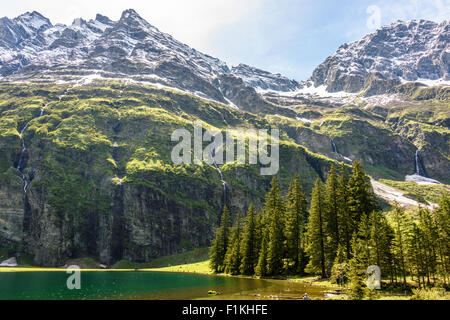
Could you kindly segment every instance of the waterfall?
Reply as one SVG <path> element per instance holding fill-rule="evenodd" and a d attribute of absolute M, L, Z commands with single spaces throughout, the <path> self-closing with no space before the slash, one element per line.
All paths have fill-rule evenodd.
<path fill-rule="evenodd" d="M 23 135 L 27 128 L 28 128 L 29 124 L 33 119 L 38 118 L 43 116 L 45 109 L 48 105 L 46 103 L 41 109 L 40 114 L 36 117 L 27 122 L 20 132 L 20 136 L 22 148 L 21 153 L 20 152 L 18 163 L 16 169 L 21 175 L 24 184 L 23 189 L 23 190 L 26 195 L 28 184 L 28 182 L 23 172 L 24 164 L 24 158 L 26 153 L 27 147 L 26 149 L 25 141 Z"/>
<path fill-rule="evenodd" d="M 215 159 L 215 155 L 216 145 L 214 141 L 213 147 L 210 152 L 210 158 L 214 167 L 215 167 L 219 174 L 221 182 L 222 182 L 222 201 L 223 205 L 225 205 L 227 200 L 227 195 L 228 187 L 226 182 L 223 177 L 223 174 L 216 162 Z"/>
<path fill-rule="evenodd" d="M 331 149 L 332 147 L 332 152 L 336 154 L 339 157 L 351 163 L 352 161 L 351 159 L 339 153 L 338 149 L 333 139 L 330 139 Z"/>
<path fill-rule="evenodd" d="M 45 104 L 41 109 L 39 114 L 37 117 L 33 118 L 28 122 L 25 125 L 20 131 L 20 136 L 22 148 L 21 152 L 19 156 L 18 165 L 17 163 L 16 169 L 20 174 L 24 184 L 23 189 L 25 195 L 26 195 L 28 186 L 29 186 L 29 183 L 23 171 L 24 168 L 26 164 L 24 164 L 24 160 L 25 156 L 27 150 L 23 134 L 27 129 L 31 121 L 37 118 L 42 117 L 48 104 Z M 69 90 L 69 88 L 62 92 L 64 93 L 57 98 L 60 102 L 64 96 L 68 94 Z"/>
<path fill-rule="evenodd" d="M 332 151 L 337 154 L 339 154 L 338 150 L 333 140 L 334 139 L 330 139 L 331 147 L 332 147 Z"/>
<path fill-rule="evenodd" d="M 415 155 L 415 174 L 425 177 L 427 177 L 427 175 L 421 159 L 419 150 L 417 148 Z"/>

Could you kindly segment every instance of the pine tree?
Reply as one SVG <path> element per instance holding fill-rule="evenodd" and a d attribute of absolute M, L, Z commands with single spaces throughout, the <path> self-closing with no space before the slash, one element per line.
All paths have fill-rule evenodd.
<path fill-rule="evenodd" d="M 341 245 L 345 248 L 347 259 L 351 259 L 351 242 L 353 231 L 353 222 L 350 211 L 348 207 L 348 178 L 346 172 L 346 168 L 344 162 L 342 162 L 341 167 L 340 174 L 338 178 L 338 191 L 337 189 L 338 205 L 339 209 L 338 214 L 338 219 L 339 237 Z"/>
<path fill-rule="evenodd" d="M 355 300 L 361 300 L 364 296 L 364 282 L 365 270 L 360 253 L 359 242 L 358 244 L 356 233 L 352 236 L 352 257 L 349 263 L 349 282 L 350 292 L 351 298 Z"/>
<path fill-rule="evenodd" d="M 418 228 L 420 229 L 422 236 L 421 240 L 424 251 L 425 265 L 425 271 L 427 278 L 427 284 L 430 285 L 430 279 L 432 278 L 434 283 L 434 281 L 436 274 L 438 260 L 437 257 L 437 248 L 436 244 L 439 242 L 438 235 L 438 230 L 434 220 L 430 213 L 427 209 L 419 207 L 419 219 Z"/>
<path fill-rule="evenodd" d="M 340 285 L 342 285 L 347 281 L 348 275 L 348 262 L 344 247 L 340 244 L 338 248 L 331 272 L 331 281 Z"/>
<path fill-rule="evenodd" d="M 257 220 L 253 204 L 251 204 L 248 210 L 245 227 L 243 231 L 242 242 L 241 246 L 242 254 L 241 253 L 242 259 L 240 269 L 241 274 L 249 275 L 253 274 L 258 261 L 258 247 L 257 243 L 258 239 Z"/>
<path fill-rule="evenodd" d="M 332 164 L 329 173 L 328 177 L 326 181 L 325 204 L 325 211 L 324 218 L 325 222 L 327 239 L 326 248 L 326 258 L 329 264 L 333 262 L 337 253 L 338 247 L 340 242 L 339 231 L 339 209 L 340 211 L 339 202 L 339 190 L 338 176 L 336 172 L 334 164 Z"/>
<path fill-rule="evenodd" d="M 392 254 L 392 241 L 394 237 L 394 231 L 390 226 L 385 216 L 380 212 L 374 212 L 370 216 L 371 220 L 370 223 L 371 227 L 370 234 L 370 238 L 372 250 L 371 254 L 374 260 L 375 264 L 379 266 L 382 275 L 390 275 L 391 279 L 391 283 L 393 281 L 394 271 L 393 259 Z"/>
<path fill-rule="evenodd" d="M 370 180 L 363 169 L 359 161 L 355 160 L 353 163 L 352 174 L 348 182 L 348 206 L 353 223 L 351 227 L 353 232 L 355 232 L 360 221 L 363 215 L 369 215 L 373 211 L 378 209 L 376 199 L 371 186 Z"/>
<path fill-rule="evenodd" d="M 358 244 L 358 253 L 360 261 L 363 265 L 367 267 L 374 263 L 371 254 L 372 249 L 371 244 L 371 233 L 372 229 L 371 222 L 371 215 L 373 214 L 368 215 L 364 214 L 361 218 L 360 222 L 357 229 L 357 237 L 356 241 Z"/>
<path fill-rule="evenodd" d="M 267 275 L 267 239 L 268 237 L 267 232 L 263 232 L 263 234 L 261 238 L 261 247 L 260 251 L 257 265 L 255 268 L 255 274 L 258 276 L 263 277 Z"/>
<path fill-rule="evenodd" d="M 434 214 L 435 219 L 437 228 L 438 236 L 438 240 L 436 244 L 438 249 L 439 255 L 440 272 L 443 279 L 444 285 L 449 285 L 450 281 L 449 279 L 450 271 L 450 197 L 445 194 L 443 194 L 439 202 L 439 207 L 435 209 Z"/>
<path fill-rule="evenodd" d="M 287 271 L 290 272 L 302 273 L 304 268 L 304 252 L 301 241 L 304 232 L 306 228 L 307 218 L 307 204 L 306 197 L 299 182 L 299 176 L 297 174 L 293 182 L 290 184 L 288 193 L 286 197 L 287 200 L 286 207 L 285 236 L 286 240 L 287 262 Z"/>
<path fill-rule="evenodd" d="M 419 289 L 421 287 L 421 276 L 423 279 L 425 272 L 425 262 L 422 245 L 422 233 L 417 224 L 413 223 L 411 231 L 409 234 L 406 245 L 408 249 L 407 259 L 409 267 L 412 273 L 412 276 L 416 275 Z M 425 279 L 422 282 L 425 286 Z"/>
<path fill-rule="evenodd" d="M 320 272 L 322 277 L 326 277 L 325 260 L 325 241 L 324 208 L 324 194 L 323 185 L 321 181 L 317 178 L 312 192 L 311 205 L 308 225 L 307 228 L 308 243 L 307 252 L 310 258 L 307 268 L 309 271 L 316 272 Z"/>
<path fill-rule="evenodd" d="M 393 244 L 394 254 L 395 258 L 398 262 L 398 267 L 400 270 L 402 277 L 402 288 L 406 290 L 406 271 L 407 273 L 406 264 L 406 241 L 408 237 L 408 227 L 406 219 L 404 213 L 403 209 L 396 204 L 393 211 L 392 216 L 393 222 L 393 226 L 395 233 Z"/>
<path fill-rule="evenodd" d="M 241 258 L 241 251 L 240 247 L 242 231 L 241 233 L 241 217 L 240 212 L 238 212 L 235 225 L 232 227 L 231 232 L 229 244 L 225 257 L 224 263 L 225 267 L 225 272 L 234 275 L 239 274 L 240 270 Z"/>
<path fill-rule="evenodd" d="M 224 206 L 220 225 L 216 232 L 215 238 L 212 245 L 210 249 L 210 265 L 211 269 L 215 272 L 224 272 L 224 261 L 228 246 L 231 224 L 231 219 L 229 211 L 227 207 L 228 206 Z"/>
<path fill-rule="evenodd" d="M 284 253 L 284 221 L 285 209 L 280 187 L 276 178 L 274 177 L 271 183 L 271 188 L 267 194 L 264 206 L 264 213 L 267 219 L 268 236 L 267 251 L 267 275 L 273 275 L 282 273 Z"/>

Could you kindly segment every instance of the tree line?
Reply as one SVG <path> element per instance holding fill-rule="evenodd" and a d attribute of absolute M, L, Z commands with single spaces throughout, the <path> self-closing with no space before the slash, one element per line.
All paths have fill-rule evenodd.
<path fill-rule="evenodd" d="M 332 165 L 325 183 L 317 179 L 312 190 L 309 210 L 306 196 L 302 189 L 298 175 L 291 181 L 287 193 L 283 196 L 277 178 L 273 178 L 261 212 L 257 212 L 251 204 L 244 219 L 238 211 L 233 223 L 229 209 L 225 206 L 221 217 L 221 221 L 210 249 L 210 266 L 217 273 L 225 272 L 230 274 L 254 275 L 264 277 L 270 276 L 316 274 L 340 284 L 348 283 L 355 298 L 362 297 L 367 267 L 371 265 L 379 266 L 383 278 L 405 289 L 407 285 L 407 277 L 411 277 L 420 286 L 428 286 L 439 283 L 447 286 L 449 282 L 450 260 L 450 198 L 443 194 L 439 207 L 431 211 L 423 207 L 407 215 L 405 210 L 397 205 L 388 214 L 381 211 L 371 186 L 370 180 L 359 161 L 353 161 L 352 173 L 348 176 L 344 162 L 339 169 Z"/>

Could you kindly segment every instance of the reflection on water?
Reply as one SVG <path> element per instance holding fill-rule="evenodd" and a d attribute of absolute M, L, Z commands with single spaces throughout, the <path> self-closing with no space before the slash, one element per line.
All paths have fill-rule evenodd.
<path fill-rule="evenodd" d="M 280 280 L 264 280 L 203 275 L 183 273 L 176 273 L 137 271 L 124 271 L 94 272 L 81 272 L 81 290 L 68 290 L 66 284 L 67 279 L 70 275 L 64 272 L 8 272 L 0 273 L 0 299 L 131 299 L 268 299 L 289 298 L 299 298 L 305 291 L 313 298 L 323 298 L 323 288 Z M 208 297 L 208 290 L 213 290 L 221 294 Z"/>

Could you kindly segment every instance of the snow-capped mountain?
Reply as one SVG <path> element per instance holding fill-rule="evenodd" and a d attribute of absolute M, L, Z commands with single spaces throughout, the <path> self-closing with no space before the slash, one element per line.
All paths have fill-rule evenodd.
<path fill-rule="evenodd" d="M 349 92 L 358 92 L 366 88 L 374 79 L 381 80 L 393 80 L 393 84 L 408 81 L 438 80 L 445 81 L 450 81 L 450 20 L 445 21 L 439 24 L 434 22 L 422 20 L 413 20 L 406 22 L 399 21 L 383 27 L 357 41 L 342 46 L 315 69 L 311 79 L 316 87 L 325 85 L 328 92 L 344 91 Z"/>
<path fill-rule="evenodd" d="M 130 9 L 123 12 L 119 21 L 113 21 L 106 17 L 98 14 L 94 20 L 86 21 L 80 18 L 75 19 L 70 26 L 60 24 L 52 25 L 48 19 L 36 12 L 26 13 L 14 19 L 0 18 L 0 76 L 7 80 L 21 79 L 42 80 L 68 79 L 75 76 L 97 76 L 119 78 L 131 78 L 142 81 L 150 81 L 185 90 L 201 96 L 225 103 L 234 104 L 240 103 L 236 93 L 254 87 L 290 91 L 297 83 L 281 76 L 257 69 L 241 65 L 230 70 L 225 62 L 202 53 L 178 41 L 168 34 L 161 32 L 142 18 L 134 10 Z M 234 94 L 227 94 L 221 91 L 234 92 Z M 237 91 L 236 87 L 246 87 Z"/>
<path fill-rule="evenodd" d="M 16 80 L 51 81 L 88 77 L 125 78 L 161 84 L 180 89 L 210 99 L 251 110 L 255 104 L 266 104 L 256 92 L 284 95 L 348 92 L 358 92 L 365 90 L 370 94 L 385 93 L 385 89 L 406 81 L 450 81 L 450 25 L 448 20 L 439 24 L 426 20 L 400 22 L 385 26 L 355 42 L 343 45 L 315 69 L 311 78 L 307 81 L 300 82 L 243 64 L 229 68 L 225 62 L 200 52 L 182 43 L 148 23 L 133 10 L 124 11 L 117 22 L 99 14 L 92 20 L 75 19 L 71 25 L 54 24 L 38 12 L 27 12 L 13 19 L 5 17 L 0 19 L 0 77 L 3 81 Z"/>

